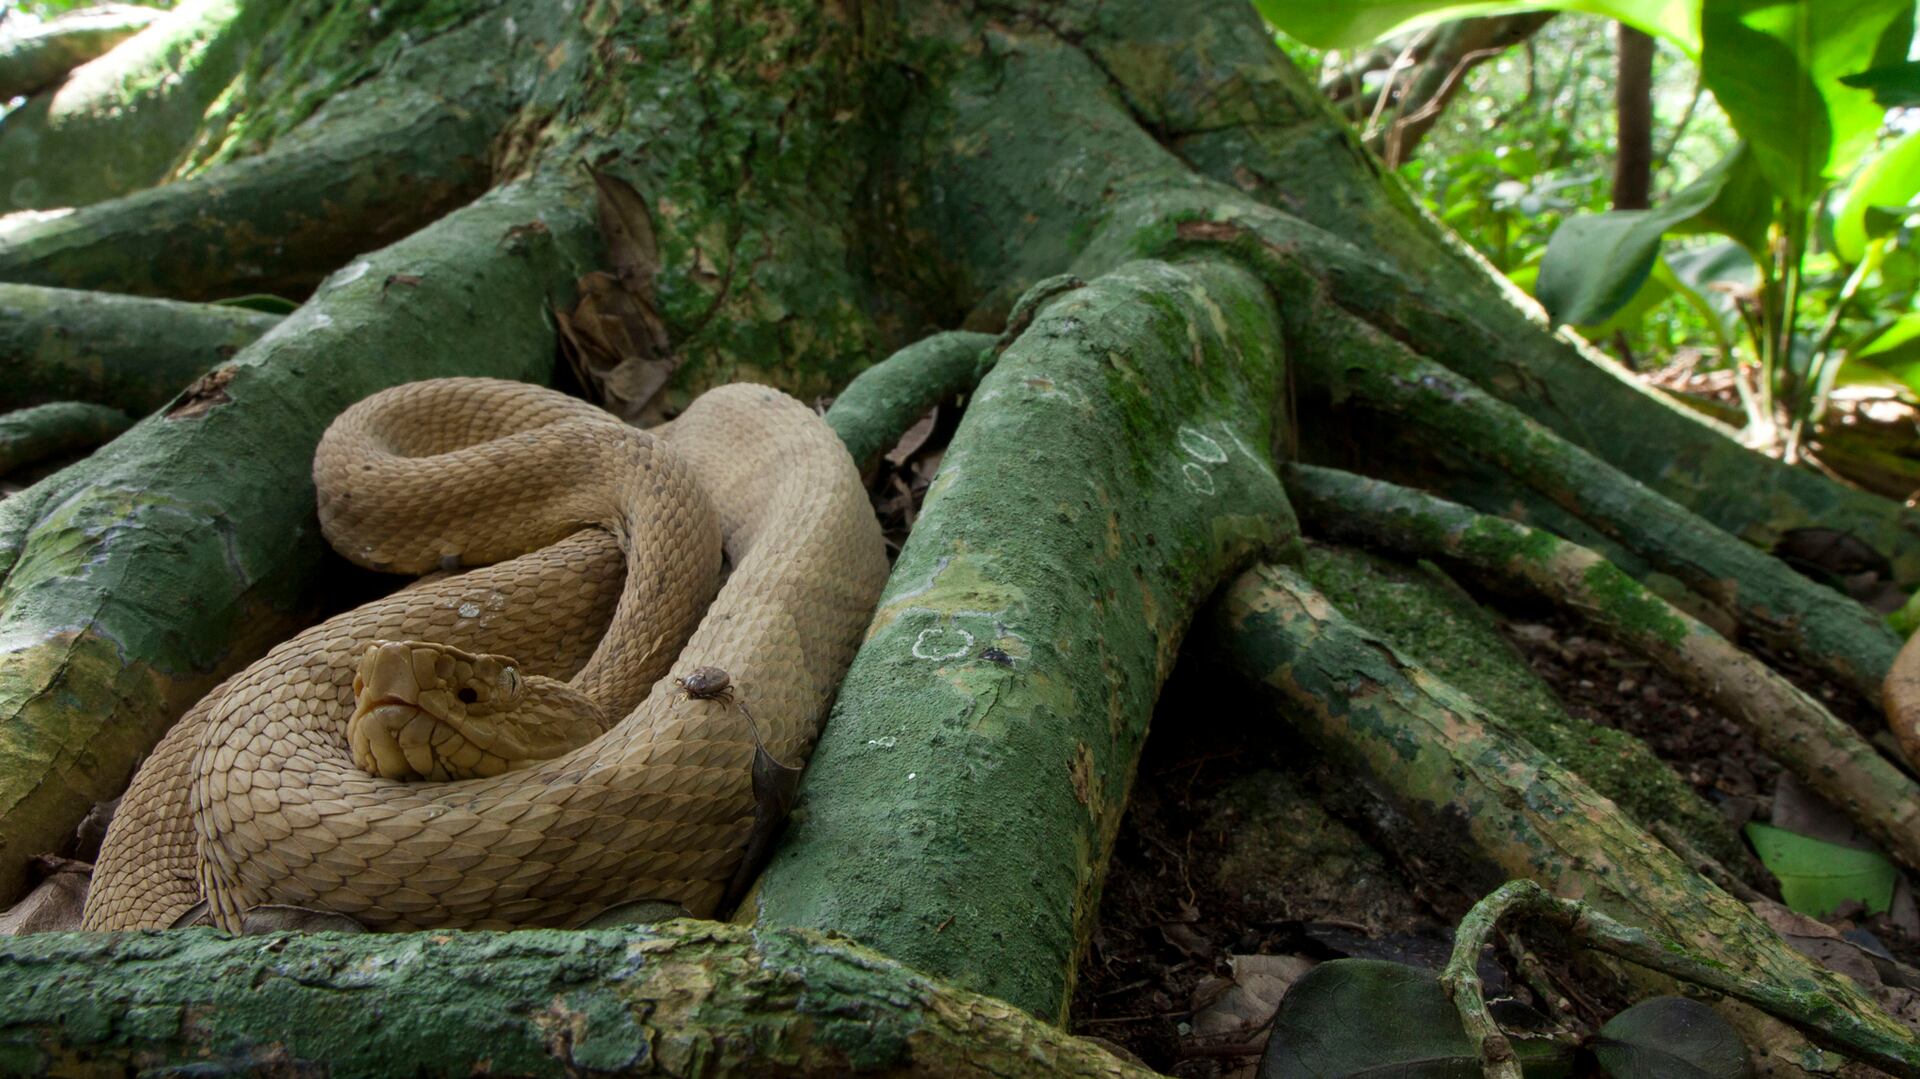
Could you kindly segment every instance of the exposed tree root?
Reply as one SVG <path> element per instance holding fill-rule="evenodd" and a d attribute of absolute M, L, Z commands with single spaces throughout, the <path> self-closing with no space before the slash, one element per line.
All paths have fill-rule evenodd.
<path fill-rule="evenodd" d="M 1255 555 L 1295 540 L 1293 520 L 1269 460 L 1282 378 L 1272 303 L 1254 278 L 1228 264 L 1138 262 L 1053 296 L 978 386 L 812 759 L 787 838 L 747 905 L 761 925 L 833 928 L 928 972 L 1048 1018 L 1062 1017 L 1157 690 L 1171 669 L 1190 615 L 1223 578 Z"/>
<path fill-rule="evenodd" d="M 108 55 L 74 70 L 62 84 L 35 95 L 0 124 L 0 212 L 87 205 L 163 182 L 184 158 L 212 104 L 240 70 L 248 48 L 275 5 L 242 3 L 238 0 L 186 0 Z"/>
<path fill-rule="evenodd" d="M 27 94 L 57 82 L 74 68 L 99 56 L 162 16 L 156 9 L 128 4 L 102 4 L 62 14 L 28 28 L 18 28 L 18 18 L 0 25 L 0 101 Z"/>
<path fill-rule="evenodd" d="M 487 184 L 489 140 L 500 118 L 416 97 L 399 101 L 377 115 L 353 117 L 349 131 L 316 134 L 307 141 L 224 166 L 196 178 L 127 196 L 10 230 L 0 238 L 0 280 L 186 299 L 215 299 L 247 292 L 303 294 L 325 275 L 364 251 L 391 242 L 482 192 Z"/>
<path fill-rule="evenodd" d="M 40 405 L 0 415 L 0 475 L 5 475 L 25 465 L 98 446 L 126 430 L 133 422 L 124 412 L 111 407 L 84 402 L 64 401 Z"/>
<path fill-rule="evenodd" d="M 993 359 L 994 336 L 956 331 L 934 335 L 904 349 L 855 377 L 835 400 L 827 417 L 864 473 L 927 410 L 945 399 L 974 390 Z"/>
<path fill-rule="evenodd" d="M 1746 730 L 1762 749 L 1840 809 L 1905 865 L 1920 868 L 1920 786 L 1806 694 L 1702 623 L 1677 610 L 1595 553 L 1546 533 L 1407 489 L 1328 469 L 1288 465 L 1283 477 L 1308 527 L 1347 542 L 1388 548 L 1407 555 L 1456 561 L 1498 584 L 1534 593 L 1581 616 L 1603 634 L 1642 655 L 1711 701 Z"/>
<path fill-rule="evenodd" d="M 1750 978 L 1744 971 L 1694 957 L 1685 946 L 1619 922 L 1584 903 L 1551 895 L 1532 880 L 1519 879 L 1502 886 L 1475 906 L 1460 922 L 1455 949 L 1441 977 L 1458 1007 L 1468 1031 L 1480 1041 L 1487 1079 L 1520 1079 L 1520 1071 L 1509 1050 L 1500 1052 L 1504 1040 L 1488 1013 L 1474 967 L 1500 919 L 1510 914 L 1539 920 L 1569 932 L 1580 944 L 1752 1005 L 1806 1033 L 1812 1040 L 1903 1077 L 1920 1076 L 1920 1044 L 1911 1035 L 1893 1036 L 1876 1026 L 1858 1023 L 1850 1013 L 1829 1008 L 1822 998 L 1787 988 L 1775 980 Z"/>
<path fill-rule="evenodd" d="M 231 306 L 193 304 L 120 295 L 0 283 L 0 409 L 64 400 L 82 400 L 141 416 L 164 405 L 194 380 L 280 323 L 282 316 Z"/>
<path fill-rule="evenodd" d="M 1706 881 L 1587 786 L 1485 717 L 1478 706 L 1349 622 L 1293 569 L 1268 565 L 1238 578 L 1211 618 L 1212 641 L 1230 666 L 1265 688 L 1289 723 L 1404 813 L 1392 838 L 1401 858 L 1424 873 L 1485 893 L 1511 877 L 1531 879 L 1557 895 L 1579 898 L 1599 911 L 1680 941 L 1699 956 L 1780 987 L 1830 1018 L 1833 1030 L 1850 1029 L 1849 1045 L 1920 1046 L 1912 1032 L 1886 1015 L 1848 980 L 1827 972 L 1794 951 L 1743 905 Z M 1752 1028 L 1755 1014 L 1737 1006 L 1730 1017 Z"/>
<path fill-rule="evenodd" d="M 490 375 L 543 382 L 550 376 L 555 345 L 547 298 L 564 297 L 598 250 L 598 237 L 582 190 L 526 184 L 505 187 L 421 231 L 340 271 L 305 307 L 104 450 L 0 503 L 0 721 L 0 903 L 17 897 L 28 858 L 58 848 L 94 802 L 112 798 L 171 721 L 223 677 L 290 633 L 311 610 L 306 594 L 324 547 L 312 517 L 311 453 L 328 421 L 349 403 L 381 387 L 436 375 Z"/>
<path fill-rule="evenodd" d="M 799 1077 L 868 1074 L 943 1077 L 1145 1077 L 1153 1074 L 1004 1003 L 943 985 L 890 959 L 832 936 L 684 921 L 607 930 L 381 935 L 301 934 L 230 938 L 202 929 L 155 934 L 52 934 L 8 939 L 0 967 L 0 1071 L 13 1075 L 219 1069 L 232 1074 L 325 1074 L 337 1077 L 596 1074 L 698 1076 L 773 1074 Z"/>
<path fill-rule="evenodd" d="M 1669 499 L 1620 474 L 1616 469 L 1371 327 L 1338 313 L 1320 320 L 1314 345 L 1303 353 L 1299 381 L 1310 400 L 1363 406 L 1385 424 L 1411 425 L 1427 443 L 1438 443 L 1493 465 L 1615 539 L 1736 616 L 1744 629 L 1776 646 L 1794 650 L 1807 662 L 1873 700 L 1899 646 L 1885 622 L 1848 598 L 1798 574 L 1783 563 L 1722 532 Z"/>

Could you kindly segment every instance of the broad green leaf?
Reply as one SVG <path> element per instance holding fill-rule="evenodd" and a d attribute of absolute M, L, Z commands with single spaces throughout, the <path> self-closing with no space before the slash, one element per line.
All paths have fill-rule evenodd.
<path fill-rule="evenodd" d="M 1846 175 L 1872 145 L 1885 112 L 1870 91 L 1842 83 L 1841 79 L 1904 59 L 1913 32 L 1913 0 L 1704 0 L 1701 61 L 1703 79 L 1754 154 L 1761 173 L 1793 209 L 1809 208 L 1832 179 Z"/>
<path fill-rule="evenodd" d="M 1833 223 L 1835 250 L 1848 263 L 1859 263 L 1865 256 L 1867 243 L 1878 230 L 1871 228 L 1870 208 L 1903 208 L 1920 192 L 1920 129 L 1910 132 L 1889 146 L 1864 169 L 1849 187 Z"/>
<path fill-rule="evenodd" d="M 1537 10 L 1580 12 L 1616 19 L 1671 41 L 1692 57 L 1700 54 L 1699 4 L 1694 0 L 1545 0 L 1541 3 L 1518 0 L 1255 0 L 1255 6 L 1268 22 L 1294 38 L 1318 48 L 1354 48 L 1405 31 L 1464 18 Z"/>
<path fill-rule="evenodd" d="M 1849 351 L 1850 359 L 1875 366 L 1889 373 L 1920 393 L 1920 313 L 1909 313 L 1858 347 Z"/>
<path fill-rule="evenodd" d="M 1828 915 L 1847 900 L 1862 902 L 1871 914 L 1888 910 L 1898 871 L 1881 853 L 1837 845 L 1764 824 L 1748 823 L 1744 830 L 1761 861 L 1779 881 L 1783 898 L 1792 910 L 1818 918 Z"/>
<path fill-rule="evenodd" d="M 1657 209 L 1641 211 L 1619 211 L 1569 218 L 1551 236 L 1541 267 L 1536 294 L 1555 323 L 1592 324 L 1603 322 L 1624 306 L 1641 288 L 1652 271 L 1663 233 L 1699 215 L 1715 203 L 1738 156 L 1731 155 Z"/>
<path fill-rule="evenodd" d="M 1841 79 L 1844 85 L 1866 90 L 1872 93 L 1877 104 L 1884 108 L 1909 107 L 1920 106 L 1920 61 L 1903 61 L 1898 63 L 1873 68 Z"/>
<path fill-rule="evenodd" d="M 1643 1001 L 1618 1014 L 1598 1031 L 1592 1047 L 1596 1057 L 1610 1079 L 1746 1079 L 1751 1073 L 1747 1048 L 1733 1028 L 1707 1005 L 1678 996 L 1662 996 Z"/>
<path fill-rule="evenodd" d="M 1476 1046 L 1465 1033 L 1456 1010 L 1432 973 L 1388 961 L 1344 959 L 1320 964 L 1290 988 L 1281 1002 L 1258 1072 L 1259 1079 L 1348 1079 L 1352 1077 L 1394 1076 L 1398 1079 L 1479 1079 L 1482 1074 Z M 1571 1074 L 1571 1052 L 1564 1047 L 1541 1039 L 1515 1039 L 1516 1052 L 1529 1079 Z"/>
<path fill-rule="evenodd" d="M 1714 244 L 1668 252 L 1656 265 L 1654 276 L 1658 279 L 1664 270 L 1672 276 L 1670 284 L 1676 294 L 1703 316 L 1713 329 L 1723 352 L 1730 353 L 1745 328 L 1733 293 L 1752 290 L 1758 284 L 1759 270 L 1752 256 L 1745 248 L 1729 239 Z"/>
<path fill-rule="evenodd" d="M 1774 218 L 1774 194 L 1755 162 L 1753 152 L 1742 142 L 1702 178 L 1704 182 L 1717 175 L 1721 185 L 1712 202 L 1698 214 L 1673 226 L 1669 231 L 1682 234 L 1712 233 L 1726 236 L 1738 242 L 1756 260 L 1766 256 L 1769 230 Z"/>

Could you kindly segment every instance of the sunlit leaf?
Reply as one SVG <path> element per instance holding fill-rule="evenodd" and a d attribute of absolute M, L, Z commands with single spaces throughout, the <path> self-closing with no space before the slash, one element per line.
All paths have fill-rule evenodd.
<path fill-rule="evenodd" d="M 1761 861 L 1780 882 L 1782 897 L 1793 911 L 1816 917 L 1828 915 L 1846 901 L 1859 901 L 1871 914 L 1889 910 L 1898 870 L 1882 853 L 1825 842 L 1769 825 L 1748 822 L 1744 830 Z"/>
<path fill-rule="evenodd" d="M 1833 225 L 1835 250 L 1846 262 L 1857 263 L 1864 257 L 1867 243 L 1874 235 L 1888 230 L 1876 227 L 1870 208 L 1904 208 L 1920 191 L 1920 129 L 1908 133 L 1888 147 L 1862 170 L 1847 190 Z"/>
<path fill-rule="evenodd" d="M 1811 206 L 1824 186 L 1847 173 L 1871 147 L 1885 113 L 1870 91 L 1843 83 L 1843 78 L 1903 60 L 1913 33 L 1913 0 L 1705 0 L 1702 19 L 1701 75 L 1739 133 L 1752 149 L 1758 166 L 1776 192 L 1798 209 Z"/>
<path fill-rule="evenodd" d="M 1571 218 L 1562 224 L 1550 239 L 1537 284 L 1537 296 L 1555 323 L 1592 324 L 1603 322 L 1631 300 L 1651 274 L 1664 232 L 1712 207 L 1725 184 L 1735 158 L 1730 156 L 1660 207 L 1643 211 L 1619 211 Z"/>
<path fill-rule="evenodd" d="M 1405 31 L 1463 18 L 1537 10 L 1583 12 L 1621 21 L 1673 42 L 1691 57 L 1701 51 L 1697 0 L 1550 0 L 1530 3 L 1511 0 L 1324 0 L 1255 0 L 1255 5 L 1268 22 L 1294 38 L 1318 48 L 1353 48 Z"/>

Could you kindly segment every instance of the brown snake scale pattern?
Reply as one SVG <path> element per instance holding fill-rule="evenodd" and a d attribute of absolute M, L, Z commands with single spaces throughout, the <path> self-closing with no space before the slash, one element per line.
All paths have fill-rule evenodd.
<path fill-rule="evenodd" d="M 210 693 L 173 727 L 136 775 L 109 830 L 85 912 L 86 929 L 165 928 L 205 897 L 215 923 L 234 930 L 249 907 L 277 903 L 337 911 L 376 929 L 578 924 L 622 901 L 659 898 L 710 914 L 741 859 L 753 821 L 752 740 L 742 714 L 722 701 L 689 697 L 674 681 L 704 666 L 727 671 L 776 757 L 803 760 L 870 617 L 887 573 L 881 534 L 852 461 L 831 429 L 807 407 L 771 388 L 736 384 L 707 392 L 667 426 L 641 433 L 589 404 L 535 386 L 488 379 L 446 379 L 394 387 L 354 405 L 327 430 L 313 465 L 324 532 L 342 554 L 366 566 L 405 572 L 481 567 L 412 586 L 303 631 Z M 347 733 L 361 661 L 373 644 L 413 640 L 509 657 L 534 687 L 559 679 L 616 718 L 604 735 L 496 775 L 434 783 L 379 777 L 356 765 Z"/>

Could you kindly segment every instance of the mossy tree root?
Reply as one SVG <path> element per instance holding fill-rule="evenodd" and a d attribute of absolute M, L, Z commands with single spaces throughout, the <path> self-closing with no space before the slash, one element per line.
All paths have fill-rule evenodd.
<path fill-rule="evenodd" d="M 254 291 L 303 295 L 324 276 L 362 252 L 398 239 L 486 190 L 490 141 L 501 117 L 413 97 L 397 100 L 372 115 L 355 115 L 337 130 L 317 130 L 262 155 L 221 166 L 200 176 L 22 225 L 0 235 L 0 281 L 195 300 L 216 299 Z"/>
<path fill-rule="evenodd" d="M 0 503 L 0 722 L 0 904 L 17 897 L 31 856 L 60 846 L 93 803 L 118 795 L 134 765 L 178 715 L 223 677 L 293 631 L 311 611 L 309 590 L 324 549 L 312 512 L 311 455 L 326 424 L 347 405 L 384 386 L 442 375 L 488 375 L 539 382 L 550 378 L 556 343 L 547 305 L 564 300 L 600 250 L 589 195 L 570 179 L 564 188 L 533 181 L 503 187 L 389 248 L 367 255 L 339 272 L 301 309 L 155 414 L 89 458 Z M 418 279 L 404 288 L 386 284 L 395 273 Z"/>
<path fill-rule="evenodd" d="M 1154 1074 L 996 1000 L 947 986 L 843 939 L 790 930 L 758 930 L 691 920 L 606 930 L 386 935 L 299 934 L 231 938 L 201 928 L 160 934 L 50 934 L 6 939 L 0 953 L 0 1072 L 19 1076 L 216 1069 L 222 1074 L 321 1073 L 336 1077 L 510 1075 L 829 1076 L 854 1075 L 1140 1079 Z"/>
<path fill-rule="evenodd" d="M 1440 445 L 1492 465 L 1614 539 L 1734 615 L 1744 629 L 1773 646 L 1787 649 L 1869 700 L 1875 700 L 1900 643 L 1884 621 L 1849 598 L 1800 575 L 1785 564 L 1726 533 L 1472 385 L 1463 378 L 1342 311 L 1318 309 L 1311 315 L 1313 347 L 1303 349 L 1298 378 L 1305 400 L 1368 411 L 1377 422 L 1411 428 L 1429 445 Z"/>
<path fill-rule="evenodd" d="M 1883 1029 L 1859 1026 L 1849 1014 L 1822 1006 L 1823 1002 L 1775 982 L 1748 977 L 1740 970 L 1697 958 L 1684 946 L 1637 927 L 1625 925 L 1579 901 L 1554 896 L 1529 879 L 1510 881 L 1476 904 L 1460 922 L 1454 950 L 1441 975 L 1471 1035 L 1478 1035 L 1487 1079 L 1521 1079 L 1521 1070 L 1489 1014 L 1475 967 L 1501 918 L 1509 915 L 1550 925 L 1568 934 L 1579 944 L 1747 1003 L 1807 1034 L 1811 1039 L 1900 1077 L 1920 1077 L 1920 1045 L 1911 1036 L 1890 1038 Z"/>
<path fill-rule="evenodd" d="M 901 350 L 855 377 L 834 400 L 827 417 L 864 474 L 922 414 L 942 401 L 972 391 L 994 359 L 994 335 L 954 331 L 933 335 Z"/>
<path fill-rule="evenodd" d="M 1410 556 L 1464 564 L 1472 573 L 1501 586 L 1535 594 L 1580 617 L 1602 634 L 1636 652 L 1710 700 L 1749 734 L 1760 748 L 1844 812 L 1903 864 L 1920 869 L 1920 787 L 1820 704 L 1704 624 L 1678 610 L 1595 553 L 1552 534 L 1391 484 L 1325 468 L 1289 464 L 1282 473 L 1304 523 L 1312 530 L 1346 542 L 1386 548 Z"/>
<path fill-rule="evenodd" d="M 82 206 L 124 195 L 166 180 L 182 162 L 219 94 L 231 84 L 263 25 L 280 5 L 243 3 L 239 0 L 185 0 L 106 55 L 72 70 L 58 86 L 34 95 L 0 124 L 0 215 L 19 210 Z"/>
<path fill-rule="evenodd" d="M 1920 1041 L 1846 979 L 1828 972 L 1793 950 L 1741 903 L 1708 882 L 1581 781 L 1502 728 L 1474 703 L 1351 623 L 1293 569 L 1271 564 L 1240 576 L 1210 616 L 1211 642 L 1226 663 L 1260 687 L 1290 725 L 1379 794 L 1403 816 L 1392 842 L 1431 873 L 1480 895 L 1513 878 L 1528 878 L 1557 895 L 1576 897 L 1605 914 L 1672 938 L 1703 959 L 1779 987 L 1804 1013 L 1822 1015 L 1835 1038 L 1857 1051 L 1884 1054 L 1889 1045 L 1920 1061 Z M 1771 1027 L 1745 1006 L 1731 1006 L 1728 1015 L 1749 1031 Z M 1464 864 L 1434 864 L 1435 851 L 1469 854 Z"/>
<path fill-rule="evenodd" d="M 24 29 L 15 29 L 19 19 L 0 25 L 0 101 L 28 94 L 59 81 L 71 70 L 103 54 L 160 17 L 162 13 L 156 9 L 128 4 L 109 3 L 70 11 Z"/>
<path fill-rule="evenodd" d="M 5 475 L 23 466 L 100 445 L 126 430 L 133 423 L 126 413 L 112 407 L 84 402 L 65 401 L 48 403 L 0 415 L 0 475 Z"/>
<path fill-rule="evenodd" d="M 1221 580 L 1254 556 L 1296 541 L 1293 519 L 1271 464 L 1282 373 L 1273 303 L 1256 279 L 1225 262 L 1132 262 L 1088 283 L 1051 281 L 1032 324 L 1005 350 L 972 397 L 814 754 L 784 843 L 744 908 L 762 925 L 834 929 L 946 980 L 1057 1021 L 1064 1015 L 1148 721 L 1191 614 Z"/>
<path fill-rule="evenodd" d="M 0 408 L 14 408 L 62 400 L 86 401 L 141 416 L 172 400 L 192 381 L 233 356 L 281 321 L 282 316 L 235 306 L 195 304 L 123 295 L 0 283 Z"/>

